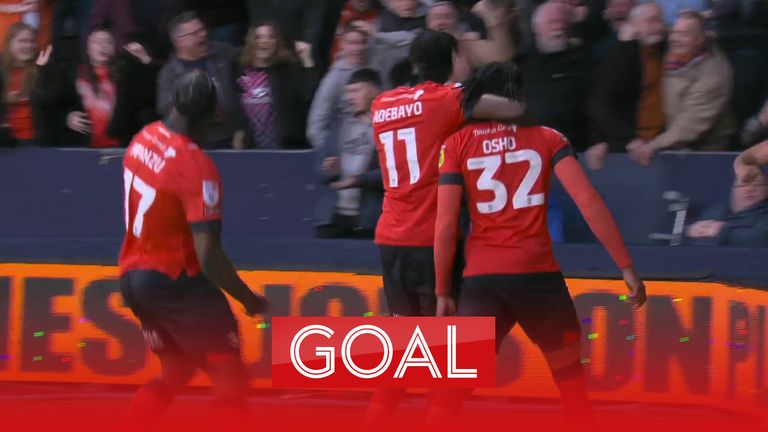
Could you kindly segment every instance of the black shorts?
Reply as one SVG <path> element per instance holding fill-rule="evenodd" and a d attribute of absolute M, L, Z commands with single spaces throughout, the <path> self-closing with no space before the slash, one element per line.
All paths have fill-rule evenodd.
<path fill-rule="evenodd" d="M 581 330 L 577 313 L 563 277 L 561 273 L 532 273 L 525 274 L 490 275 L 474 276 L 465 278 L 458 306 L 458 316 L 492 316 L 496 318 L 496 347 L 497 351 L 503 339 L 518 322 L 529 338 L 545 352 L 557 350 L 579 341 L 581 336 Z"/>
<path fill-rule="evenodd" d="M 160 355 L 166 352 L 176 352 L 191 360 L 197 367 L 205 367 L 211 355 L 232 354 L 239 355 L 240 341 L 237 323 L 225 295 L 202 274 L 190 277 L 183 273 L 176 281 L 159 272 L 142 270 L 129 272 L 121 277 L 121 290 L 124 300 L 141 322 L 143 332 L 147 343 L 152 350 Z"/>
<path fill-rule="evenodd" d="M 435 316 L 436 310 L 434 250 L 432 247 L 404 247 L 379 245 L 381 257 L 383 282 L 388 309 L 393 315 L 408 316 Z M 456 259 L 454 265 L 453 290 L 452 294 L 456 299 L 460 290 L 464 265 L 463 252 L 463 242 L 457 246 Z"/>

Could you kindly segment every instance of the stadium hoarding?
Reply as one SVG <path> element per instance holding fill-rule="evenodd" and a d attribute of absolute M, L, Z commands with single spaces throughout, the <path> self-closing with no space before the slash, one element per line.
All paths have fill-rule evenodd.
<path fill-rule="evenodd" d="M 621 280 L 568 279 L 582 323 L 584 347 L 582 360 L 587 370 L 593 399 L 707 405 L 747 412 L 764 411 L 768 397 L 768 292 L 716 283 L 648 281 L 649 302 L 641 311 L 634 311 L 620 298 L 626 290 Z M 120 299 L 117 267 L 74 265 L 0 264 L 0 381 L 73 382 L 116 384 L 141 384 L 156 373 L 159 365 L 146 348 L 137 321 Z M 271 388 L 272 316 L 380 316 L 386 311 L 380 276 L 344 273 L 277 271 L 242 271 L 241 276 L 255 290 L 268 296 L 273 307 L 268 315 L 248 319 L 236 303 L 232 306 L 239 318 L 245 357 L 253 377 L 252 387 Z M 503 343 L 497 359 L 497 387 L 477 390 L 479 394 L 522 397 L 556 397 L 557 393 L 541 354 L 517 327 Z M 205 378 L 197 377 L 196 385 L 207 385 Z"/>

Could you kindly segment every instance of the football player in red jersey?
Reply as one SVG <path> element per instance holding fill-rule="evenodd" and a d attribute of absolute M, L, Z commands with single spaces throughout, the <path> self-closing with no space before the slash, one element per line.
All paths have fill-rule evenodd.
<path fill-rule="evenodd" d="M 398 88 L 383 93 L 372 103 L 374 137 L 379 157 L 385 191 L 383 210 L 376 229 L 375 240 L 380 248 L 384 289 L 388 308 L 394 315 L 409 316 L 434 316 L 436 308 L 433 239 L 437 200 L 438 162 L 440 147 L 446 138 L 458 130 L 471 118 L 509 121 L 519 118 L 525 109 L 520 103 L 500 96 L 484 95 L 471 101 L 466 100 L 462 85 L 445 84 L 452 73 L 454 57 L 457 51 L 457 41 L 451 34 L 425 30 L 412 43 L 409 57 L 416 79 L 415 86 Z M 375 394 L 369 409 L 367 421 L 370 426 L 381 427 L 402 396 L 402 390 L 381 390 Z"/>
<path fill-rule="evenodd" d="M 238 325 L 227 300 L 220 287 L 243 305 L 249 315 L 264 313 L 268 305 L 266 299 L 252 292 L 239 277 L 220 244 L 222 190 L 220 176 L 212 161 L 195 143 L 203 140 L 215 110 L 217 100 L 215 88 L 205 71 L 193 71 L 181 77 L 176 88 L 173 112 L 166 121 L 150 124 L 138 133 L 126 151 L 124 161 L 125 209 L 126 234 L 119 259 L 121 291 L 125 302 L 139 319 L 148 345 L 159 356 L 162 373 L 141 388 L 130 405 L 124 420 L 125 430 L 145 430 L 157 420 L 198 369 L 203 370 L 215 385 L 216 425 L 223 430 L 233 427 L 237 430 L 246 428 L 245 398 L 247 387 L 246 371 L 240 357 Z"/>
<path fill-rule="evenodd" d="M 591 422 L 592 413 L 581 362 L 581 332 L 577 314 L 553 252 L 546 222 L 547 196 L 553 171 L 577 205 L 591 228 L 621 270 L 629 291 L 628 302 L 635 308 L 642 306 L 646 298 L 644 285 L 633 270 L 632 262 L 613 218 L 599 195 L 591 185 L 574 156 L 570 144 L 560 133 L 546 127 L 523 127 L 497 122 L 483 122 L 469 125 L 450 137 L 443 146 L 440 162 L 440 180 L 435 238 L 436 293 L 438 297 L 437 315 L 495 316 L 497 349 L 506 334 L 517 322 L 544 354 L 553 377 L 560 391 L 566 421 L 580 423 Z M 520 78 L 514 65 L 497 63 L 481 67 L 467 84 L 468 92 L 492 93 L 514 98 L 520 91 Z M 471 229 L 466 242 L 464 280 L 457 310 L 454 299 L 450 296 L 460 202 L 464 195 L 469 206 Z M 430 414 L 432 421 L 448 418 L 458 412 L 468 392 L 443 390 L 433 401 Z"/>

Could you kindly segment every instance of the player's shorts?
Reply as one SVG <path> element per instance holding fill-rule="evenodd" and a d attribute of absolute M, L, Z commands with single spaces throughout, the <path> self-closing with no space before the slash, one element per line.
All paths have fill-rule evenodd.
<path fill-rule="evenodd" d="M 237 321 L 223 292 L 216 287 L 202 274 L 191 277 L 183 274 L 176 280 L 156 271 L 139 270 L 126 273 L 121 278 L 121 292 L 126 303 L 140 320 L 145 339 L 150 348 L 159 355 L 171 351 L 179 353 L 190 360 L 198 367 L 205 367 L 211 359 L 234 354 L 239 356 L 240 342 Z"/>
<path fill-rule="evenodd" d="M 529 338 L 545 352 L 554 351 L 578 342 L 581 336 L 581 330 L 577 313 L 562 274 L 558 273 L 539 273 L 473 276 L 465 278 L 457 311 L 458 316 L 492 316 L 496 318 L 496 346 L 497 352 L 503 339 L 518 322 Z"/>
<path fill-rule="evenodd" d="M 406 247 L 379 245 L 381 258 L 384 290 L 389 311 L 394 315 L 403 316 L 435 316 L 436 312 L 434 249 L 430 247 Z M 454 266 L 453 290 L 452 295 L 457 298 L 461 285 L 464 265 L 463 252 L 463 242 L 457 246 L 456 258 Z"/>

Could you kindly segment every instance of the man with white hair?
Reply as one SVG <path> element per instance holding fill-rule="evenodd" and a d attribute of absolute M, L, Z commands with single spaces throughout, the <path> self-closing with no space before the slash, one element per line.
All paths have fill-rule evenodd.
<path fill-rule="evenodd" d="M 627 149 L 633 149 L 653 139 L 662 132 L 665 125 L 662 89 L 662 44 L 666 33 L 661 10 L 655 3 L 643 3 L 633 8 L 626 23 L 619 28 L 619 41 L 607 51 L 595 69 L 593 79 L 593 90 L 590 109 L 595 123 L 591 138 L 593 144 L 585 153 L 587 166 L 592 169 L 602 169 L 608 152 L 623 152 Z"/>
<path fill-rule="evenodd" d="M 590 92 L 590 54 L 588 48 L 582 45 L 572 44 L 568 36 L 571 8 L 559 2 L 547 2 L 538 7 L 533 16 L 532 24 L 535 36 L 535 46 L 514 59 L 520 65 L 528 112 L 538 124 L 558 130 L 569 139 L 576 151 L 582 152 L 589 146 L 590 121 L 587 115 L 587 104 Z"/>
<path fill-rule="evenodd" d="M 665 131 L 647 143 L 629 147 L 630 157 L 646 166 L 658 151 L 673 149 L 687 149 L 703 151 L 723 151 L 729 148 L 734 130 L 734 126 L 729 107 L 733 83 L 733 73 L 727 57 L 706 37 L 704 20 L 698 12 L 688 11 L 681 14 L 670 31 L 668 49 L 664 57 L 663 80 L 663 100 L 666 123 Z"/>

